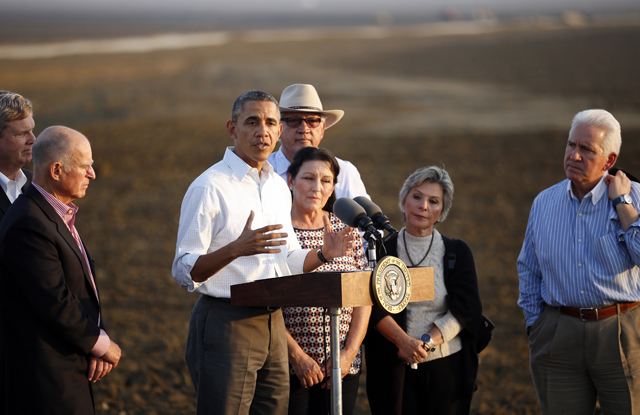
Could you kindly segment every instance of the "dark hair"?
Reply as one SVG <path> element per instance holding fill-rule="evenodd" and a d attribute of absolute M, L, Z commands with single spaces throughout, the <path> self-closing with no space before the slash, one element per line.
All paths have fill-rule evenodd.
<path fill-rule="evenodd" d="M 234 102 L 232 109 L 232 113 L 231 118 L 233 122 L 237 122 L 237 118 L 243 111 L 245 102 L 250 101 L 269 102 L 273 102 L 278 108 L 278 101 L 270 94 L 264 91 L 258 90 L 253 90 L 244 93 L 237 98 Z"/>
<path fill-rule="evenodd" d="M 295 179 L 303 164 L 308 161 L 324 161 L 328 163 L 333 174 L 333 185 L 337 184 L 338 177 L 340 170 L 337 160 L 329 150 L 322 148 L 306 147 L 296 152 L 292 162 L 286 172 L 294 179 Z M 323 209 L 329 212 L 333 212 L 333 205 L 336 199 L 335 190 L 334 190 L 328 199 Z"/>

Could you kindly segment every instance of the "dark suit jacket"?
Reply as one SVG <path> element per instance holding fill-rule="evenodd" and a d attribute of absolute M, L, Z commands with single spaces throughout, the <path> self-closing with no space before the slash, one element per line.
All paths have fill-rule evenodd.
<path fill-rule="evenodd" d="M 0 221 L 2 220 L 7 210 L 11 205 L 11 203 L 5 192 L 0 192 Z M 22 169 L 23 174 L 27 177 L 27 183 L 22 187 L 23 191 L 31 183 L 33 173 L 28 170 Z"/>
<path fill-rule="evenodd" d="M 100 307 L 91 283 L 88 268 L 81 252 L 69 230 L 56 212 L 35 187 L 29 185 L 6 213 L 0 225 L 0 300 L 5 354 L 6 386 L 5 392 L 7 414 L 94 414 L 91 386 L 87 379 L 89 354 L 100 333 L 98 322 Z"/>
<path fill-rule="evenodd" d="M 4 362 L 4 354 L 2 344 L 2 329 L 0 324 L 0 415 L 4 415 L 6 413 L 4 409 L 5 406 L 4 401 L 5 379 Z M 11 203 L 5 192 L 0 192 L 0 220 L 1 222 L 7 209 L 11 206 Z M 26 169 L 22 169 L 23 174 L 27 177 L 27 183 L 23 186 L 23 190 L 31 183 L 32 179 L 32 172 Z"/>

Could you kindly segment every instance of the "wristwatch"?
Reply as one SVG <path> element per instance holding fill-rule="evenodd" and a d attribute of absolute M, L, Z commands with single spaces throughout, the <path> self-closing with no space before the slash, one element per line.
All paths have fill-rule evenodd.
<path fill-rule="evenodd" d="M 423 342 L 423 346 L 427 352 L 433 352 L 437 349 L 435 349 L 435 345 L 432 338 L 431 338 L 430 334 L 426 333 L 421 336 L 421 341 Z"/>
<path fill-rule="evenodd" d="M 628 204 L 632 204 L 632 200 L 630 196 L 627 194 L 622 194 L 622 195 L 614 199 L 613 198 L 612 204 L 614 208 L 620 203 Z"/>

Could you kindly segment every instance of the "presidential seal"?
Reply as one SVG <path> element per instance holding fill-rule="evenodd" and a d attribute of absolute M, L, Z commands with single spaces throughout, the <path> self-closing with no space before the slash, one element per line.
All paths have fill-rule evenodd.
<path fill-rule="evenodd" d="M 390 313 L 395 314 L 401 312 L 409 302 L 411 295 L 411 280 L 409 271 L 404 262 L 398 258 L 391 256 L 387 256 L 378 262 L 371 279 L 373 297 L 378 305 Z"/>

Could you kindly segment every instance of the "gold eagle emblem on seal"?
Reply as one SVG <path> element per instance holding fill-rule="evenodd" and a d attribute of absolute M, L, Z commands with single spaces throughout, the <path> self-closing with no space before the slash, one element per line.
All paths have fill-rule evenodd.
<path fill-rule="evenodd" d="M 378 305 L 390 313 L 395 314 L 401 312 L 406 307 L 410 300 L 411 294 L 411 279 L 409 271 L 407 267 L 403 261 L 396 257 L 391 256 L 387 256 L 378 262 L 373 272 L 371 280 L 373 297 Z"/>

